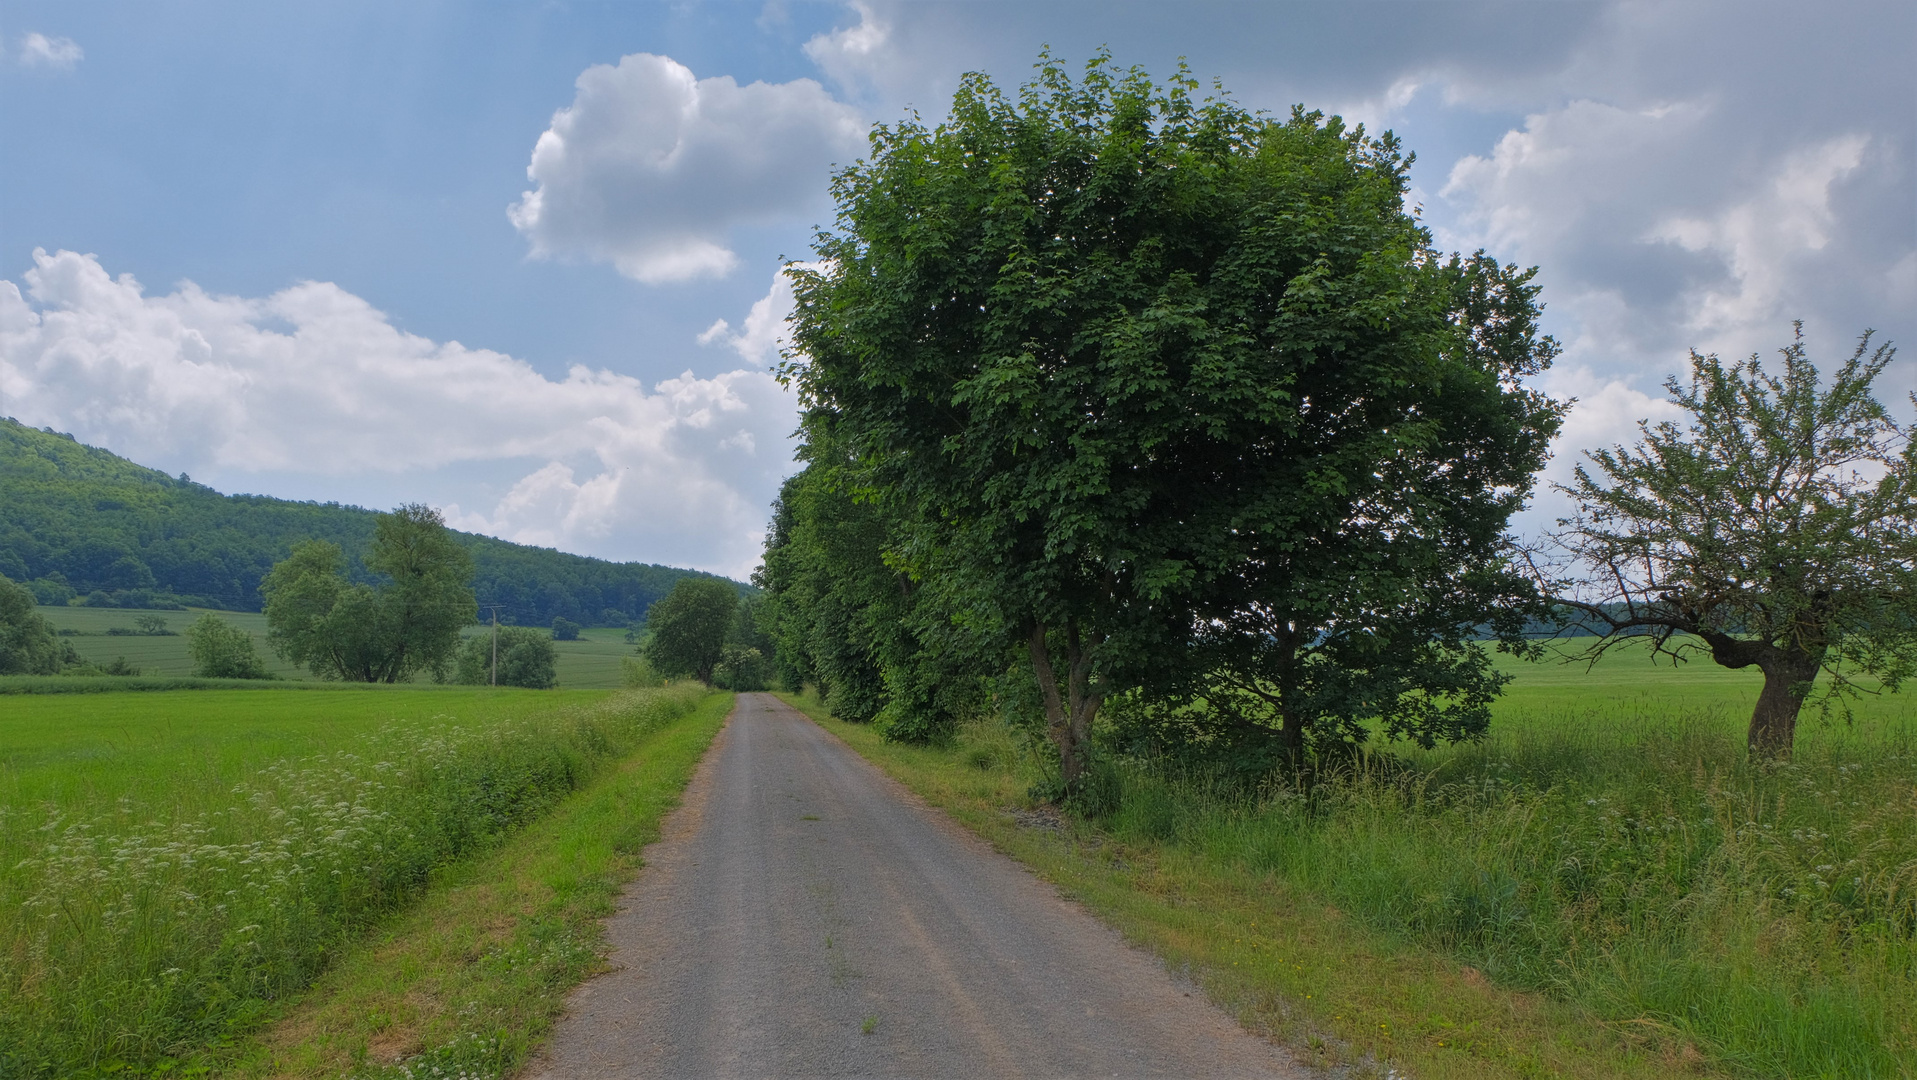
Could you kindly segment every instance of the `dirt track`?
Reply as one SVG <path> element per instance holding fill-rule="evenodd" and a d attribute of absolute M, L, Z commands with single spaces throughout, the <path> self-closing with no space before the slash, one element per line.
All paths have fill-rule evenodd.
<path fill-rule="evenodd" d="M 921 803 L 804 716 L 768 695 L 744 695 L 610 925 L 616 969 L 577 991 L 535 1077 L 1307 1077 L 1288 1053 L 1252 1036 L 1140 952 L 1012 862 Z"/>

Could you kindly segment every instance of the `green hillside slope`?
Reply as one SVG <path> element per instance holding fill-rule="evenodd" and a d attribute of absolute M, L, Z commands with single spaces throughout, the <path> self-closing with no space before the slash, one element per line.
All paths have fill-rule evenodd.
<path fill-rule="evenodd" d="M 338 543 L 352 561 L 355 576 L 368 577 L 357 561 L 370 542 L 376 512 L 358 507 L 219 493 L 184 476 L 171 477 L 62 435 L 0 418 L 0 574 L 31 586 L 42 603 L 81 602 L 98 606 L 145 607 L 181 604 L 247 611 L 260 610 L 259 583 L 265 573 L 299 541 L 316 537 Z M 681 577 L 709 575 L 650 564 L 616 563 L 460 533 L 475 558 L 475 588 L 482 605 L 499 605 L 502 620 L 545 626 L 557 615 L 589 625 L 619 625 L 638 618 Z"/>

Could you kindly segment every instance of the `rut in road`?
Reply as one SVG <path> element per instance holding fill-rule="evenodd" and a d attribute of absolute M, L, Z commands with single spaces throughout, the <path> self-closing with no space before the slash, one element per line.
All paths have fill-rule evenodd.
<path fill-rule="evenodd" d="M 1256 1037 L 1043 882 L 919 801 L 800 713 L 769 695 L 743 695 L 609 925 L 615 970 L 582 986 L 532 1075 L 552 1078 L 673 1077 L 1307 1077 L 1314 1074 L 1283 1049 Z"/>

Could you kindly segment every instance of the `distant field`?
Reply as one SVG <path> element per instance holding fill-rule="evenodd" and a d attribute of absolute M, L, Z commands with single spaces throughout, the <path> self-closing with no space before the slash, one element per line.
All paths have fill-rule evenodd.
<path fill-rule="evenodd" d="M 133 629 L 136 616 L 156 614 L 168 621 L 168 628 L 181 635 L 203 612 L 200 608 L 183 611 L 155 611 L 86 607 L 44 606 L 37 609 L 58 629 L 80 630 L 79 636 L 64 637 L 86 661 L 102 665 L 122 657 L 148 675 L 185 676 L 194 671 L 184 636 L 126 636 L 106 634 L 112 628 Z M 633 646 L 625 641 L 626 630 L 611 628 L 583 629 L 580 641 L 556 642 L 559 686 L 563 689 L 614 689 L 621 686 L 620 657 L 634 655 Z M 265 616 L 259 613 L 218 611 L 214 613 L 249 632 L 269 668 L 277 677 L 299 680 L 311 679 L 311 674 L 280 659 L 267 644 Z M 467 637 L 485 633 L 487 628 L 478 625 L 465 631 Z"/>

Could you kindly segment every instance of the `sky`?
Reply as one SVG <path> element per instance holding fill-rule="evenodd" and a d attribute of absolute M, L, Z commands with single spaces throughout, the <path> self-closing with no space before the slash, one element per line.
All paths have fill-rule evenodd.
<path fill-rule="evenodd" d="M 1576 402 L 1545 479 L 1564 479 L 1584 448 L 1633 439 L 1637 420 L 1673 418 L 1660 384 L 1687 369 L 1688 350 L 1773 357 L 1801 318 L 1813 358 L 1836 364 L 1866 328 L 1909 348 L 1917 339 L 1917 4 L 1862 3 L 1299 0 L 1260 3 L 1068 2 L 438 3 L 0 2 L 0 412 L 226 491 L 367 505 L 434 504 L 458 527 L 583 554 L 747 575 L 757 563 L 771 502 L 792 465 L 795 402 L 771 375 L 790 298 L 777 274 L 831 218 L 830 172 L 862 155 L 870 124 L 942 116 L 963 72 L 1017 86 L 1043 47 L 1076 66 L 1100 48 L 1161 78 L 1182 62 L 1247 105 L 1283 115 L 1295 103 L 1396 132 L 1416 155 L 1413 197 L 1439 246 L 1538 267 L 1547 327 L 1565 349 L 1539 386 Z M 1917 377 L 1900 358 L 1880 388 L 1904 415 Z M 1543 528 L 1566 508 L 1544 485 L 1517 529 Z"/>

